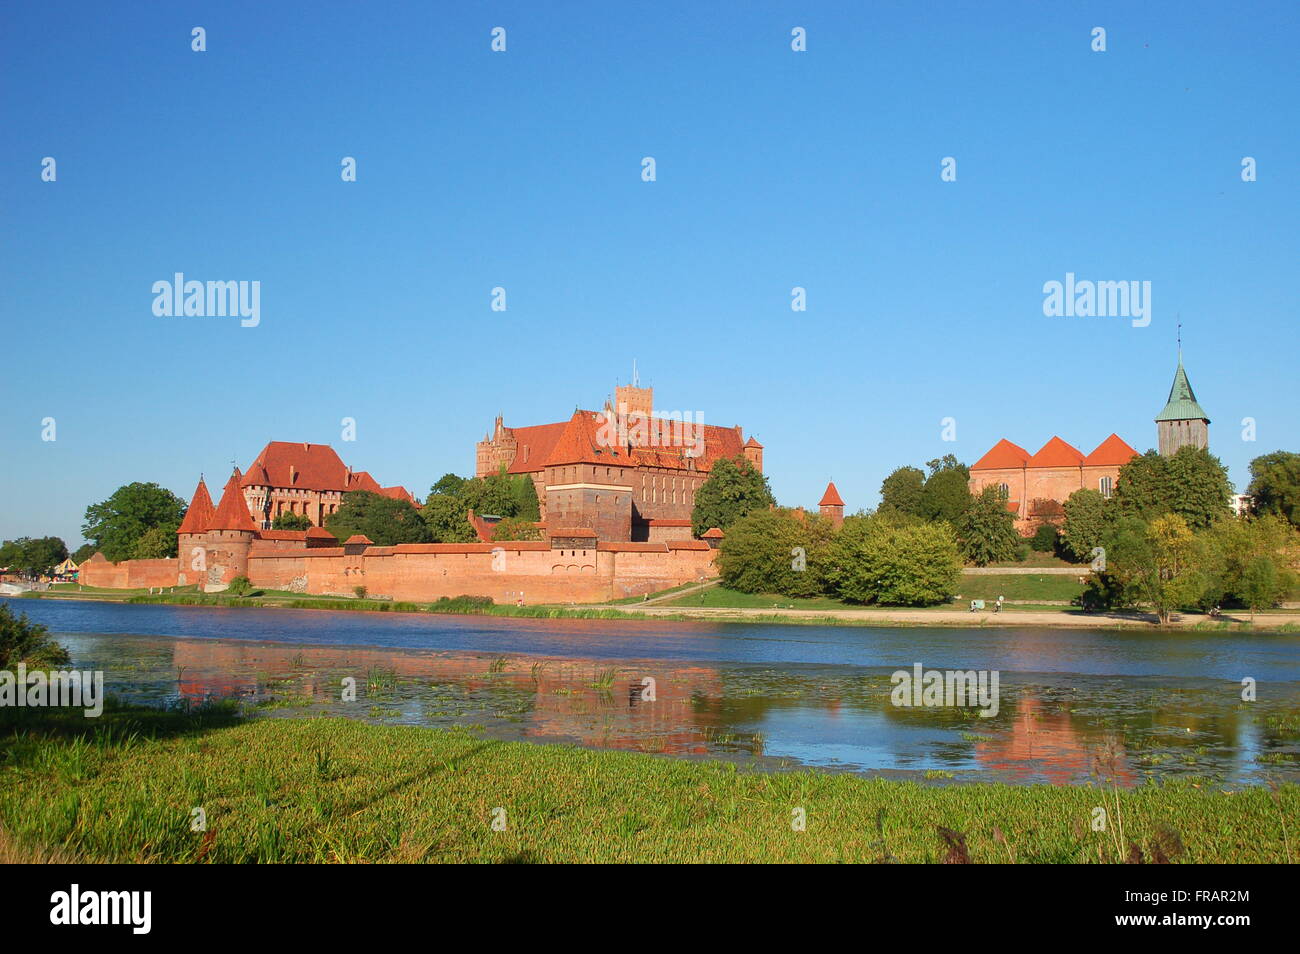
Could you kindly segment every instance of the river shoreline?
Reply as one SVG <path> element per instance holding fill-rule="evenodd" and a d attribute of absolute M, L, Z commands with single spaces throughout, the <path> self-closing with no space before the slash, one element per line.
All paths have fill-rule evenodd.
<path fill-rule="evenodd" d="M 1195 613 L 1176 613 L 1169 623 L 1161 625 L 1153 613 L 1137 611 L 1088 612 L 1072 609 L 1021 609 L 1011 606 L 1000 613 L 954 609 L 863 608 L 823 609 L 732 607 L 695 607 L 675 605 L 614 604 L 509 606 L 497 605 L 468 610 L 440 609 L 437 605 L 304 595 L 296 599 L 202 595 L 124 595 L 29 592 L 10 599 L 29 599 L 234 608 L 299 609 L 359 612 L 382 612 L 416 615 L 477 615 L 508 618 L 590 619 L 677 622 L 746 622 L 758 620 L 779 625 L 880 626 L 896 627 L 935 626 L 980 629 L 990 625 L 1104 629 L 1247 630 L 1260 633 L 1292 631 L 1300 627 L 1300 612 L 1258 614 L 1253 622 L 1247 614 L 1222 614 L 1217 618 Z"/>

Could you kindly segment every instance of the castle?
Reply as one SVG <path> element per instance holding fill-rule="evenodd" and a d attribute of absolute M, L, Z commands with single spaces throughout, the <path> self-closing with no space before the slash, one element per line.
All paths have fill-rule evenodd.
<path fill-rule="evenodd" d="M 476 447 L 476 476 L 483 477 L 500 472 L 531 477 L 536 488 L 543 524 L 553 533 L 561 529 L 593 534 L 603 542 L 656 542 L 691 539 L 691 517 L 696 494 L 718 460 L 742 456 L 761 472 L 763 465 L 763 446 L 752 437 L 746 440 L 742 428 L 707 425 L 687 414 L 655 415 L 652 387 L 617 386 L 613 403 L 607 400 L 602 411 L 576 410 L 566 422 L 508 428 L 499 415 L 492 430 Z"/>
<path fill-rule="evenodd" d="M 1059 523 L 1063 514 L 1062 505 L 1075 490 L 1093 488 L 1107 498 L 1113 494 L 1121 467 L 1139 454 L 1128 444 L 1113 433 L 1087 455 L 1055 435 L 1034 454 L 1003 438 L 970 468 L 969 490 L 976 495 L 989 485 L 998 486 L 1007 500 L 1007 508 L 1015 515 L 1017 531 L 1029 537 L 1044 523 Z M 1181 352 L 1167 403 L 1155 419 L 1159 454 L 1169 456 L 1185 445 L 1208 449 L 1210 421 L 1196 399 L 1182 363 Z"/>

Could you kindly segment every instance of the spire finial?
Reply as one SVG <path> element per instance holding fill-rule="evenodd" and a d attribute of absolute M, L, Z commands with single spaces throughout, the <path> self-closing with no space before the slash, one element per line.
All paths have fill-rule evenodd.
<path fill-rule="evenodd" d="M 637 369 L 636 358 L 633 359 L 632 378 L 632 387 L 639 387 L 639 375 Z"/>
<path fill-rule="evenodd" d="M 1178 360 L 1181 366 L 1182 353 L 1181 350 L 1181 322 L 1179 319 L 1177 327 Z M 1177 317 L 1180 319 L 1180 312 Z"/>

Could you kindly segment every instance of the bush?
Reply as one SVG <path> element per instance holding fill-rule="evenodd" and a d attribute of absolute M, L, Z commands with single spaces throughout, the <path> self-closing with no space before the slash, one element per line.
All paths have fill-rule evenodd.
<path fill-rule="evenodd" d="M 1045 523 L 1040 525 L 1031 539 L 1030 544 L 1032 550 L 1039 552 L 1054 552 L 1057 546 L 1058 534 L 1058 529 L 1056 525 L 1051 523 Z"/>
<path fill-rule="evenodd" d="M 829 579 L 839 597 L 850 602 L 890 605 L 929 605 L 946 602 L 956 590 L 960 577 L 960 561 L 955 537 L 950 526 L 942 521 L 925 524 L 902 524 L 878 517 L 853 517 L 846 520 L 833 544 Z"/>
<path fill-rule="evenodd" d="M 243 596 L 249 593 L 252 589 L 252 584 L 248 577 L 244 576 L 238 576 L 230 581 L 226 591 L 229 595 L 236 596 Z"/>
<path fill-rule="evenodd" d="M 794 597 L 809 597 L 823 594 L 829 544 L 832 536 L 831 522 L 819 516 L 796 514 L 787 510 L 761 510 L 747 515 L 735 522 L 722 541 L 719 551 L 719 571 L 725 585 L 740 592 L 755 593 L 774 593 Z"/>
<path fill-rule="evenodd" d="M 0 604 L 0 668 L 9 669 L 21 662 L 33 667 L 48 667 L 66 665 L 71 661 L 68 652 L 51 637 L 46 627 L 29 621 L 25 614 L 17 617 L 7 605 Z"/>
<path fill-rule="evenodd" d="M 354 595 L 359 599 L 363 599 L 367 596 L 368 590 L 364 585 L 353 586 Z"/>

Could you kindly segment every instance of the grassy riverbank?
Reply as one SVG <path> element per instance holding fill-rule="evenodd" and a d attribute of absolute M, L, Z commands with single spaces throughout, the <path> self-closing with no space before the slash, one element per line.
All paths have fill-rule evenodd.
<path fill-rule="evenodd" d="M 31 710 L 4 710 L 0 727 L 0 855 L 14 860 L 56 857 L 86 861 L 211 862 L 873 862 L 935 862 L 965 852 L 976 863 L 1086 863 L 1123 860 L 1133 852 L 1185 862 L 1282 862 L 1300 859 L 1294 820 L 1300 816 L 1300 787 L 1219 792 L 1184 783 L 1128 790 L 981 785 L 937 787 L 803 771 L 766 773 L 638 754 L 491 741 L 464 732 L 370 725 L 341 719 L 241 719 L 227 706 L 190 712 L 109 708 L 98 721 Z M 1109 829 L 1092 831 L 1093 812 L 1107 805 Z M 206 814 L 206 832 L 191 832 L 192 811 L 201 806 Z M 792 811 L 806 811 L 806 831 L 792 830 Z M 493 830 L 494 809 L 504 809 L 504 831 Z"/>

